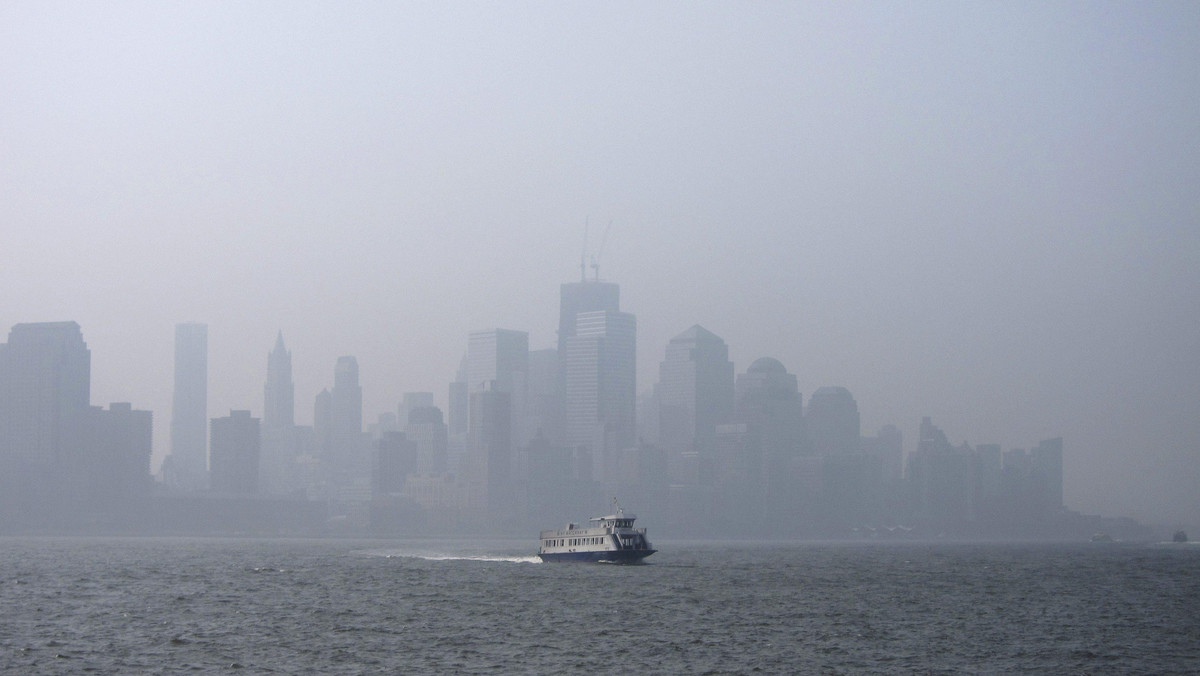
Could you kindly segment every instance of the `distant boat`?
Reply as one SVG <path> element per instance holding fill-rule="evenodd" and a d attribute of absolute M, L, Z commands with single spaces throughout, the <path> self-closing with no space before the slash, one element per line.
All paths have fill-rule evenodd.
<path fill-rule="evenodd" d="M 1184 543 L 1188 542 L 1188 538 L 1184 530 L 1180 529 L 1175 532 L 1173 536 L 1173 542 L 1180 543 Z"/>
<path fill-rule="evenodd" d="M 571 522 L 565 529 L 543 530 L 540 534 L 539 557 L 546 562 L 584 562 L 637 563 L 656 552 L 646 537 L 646 529 L 632 527 L 636 518 L 633 514 L 625 515 L 614 497 L 614 514 L 590 519 L 591 525 L 582 528 Z"/>
<path fill-rule="evenodd" d="M 1091 536 L 1090 541 L 1094 543 L 1110 543 L 1114 542 L 1114 538 L 1106 533 L 1101 532 L 1097 532 Z"/>

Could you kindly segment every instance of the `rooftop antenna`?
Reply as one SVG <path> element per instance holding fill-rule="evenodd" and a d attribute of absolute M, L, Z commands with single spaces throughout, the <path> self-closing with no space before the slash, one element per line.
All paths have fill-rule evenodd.
<path fill-rule="evenodd" d="M 594 275 L 594 280 L 598 282 L 599 280 L 598 272 L 600 259 L 603 254 L 609 231 L 611 228 L 612 222 L 611 219 L 603 234 L 599 250 L 597 253 L 592 255 L 591 260 L 591 265 Z"/>
<path fill-rule="evenodd" d="M 583 247 L 581 254 L 580 266 L 581 272 L 581 282 L 586 282 L 586 263 L 588 239 L 588 218 L 585 216 L 585 225 Z"/>

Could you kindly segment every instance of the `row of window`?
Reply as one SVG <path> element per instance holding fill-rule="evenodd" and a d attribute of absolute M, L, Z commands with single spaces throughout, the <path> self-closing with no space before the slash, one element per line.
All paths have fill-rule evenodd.
<path fill-rule="evenodd" d="M 546 547 L 593 545 L 603 544 L 606 538 L 603 536 L 596 537 L 546 540 Z"/>

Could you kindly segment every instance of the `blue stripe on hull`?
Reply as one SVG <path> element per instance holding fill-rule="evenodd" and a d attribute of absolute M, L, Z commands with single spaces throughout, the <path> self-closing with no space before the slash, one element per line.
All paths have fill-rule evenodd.
<path fill-rule="evenodd" d="M 631 564 L 640 563 L 643 559 L 657 551 L 652 549 L 645 550 L 584 551 L 557 553 L 539 553 L 539 557 L 545 562 L 602 562 Z"/>

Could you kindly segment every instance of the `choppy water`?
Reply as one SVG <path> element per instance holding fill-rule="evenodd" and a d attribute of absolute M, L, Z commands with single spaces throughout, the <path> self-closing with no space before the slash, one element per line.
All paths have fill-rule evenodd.
<path fill-rule="evenodd" d="M 0 539 L 0 671 L 7 673 L 347 673 L 915 673 L 1200 673 L 1200 547 L 901 544 L 706 545 L 655 541 L 663 549 L 643 566 L 543 564 L 531 556 L 531 543 L 284 541 L 177 539 Z"/>

